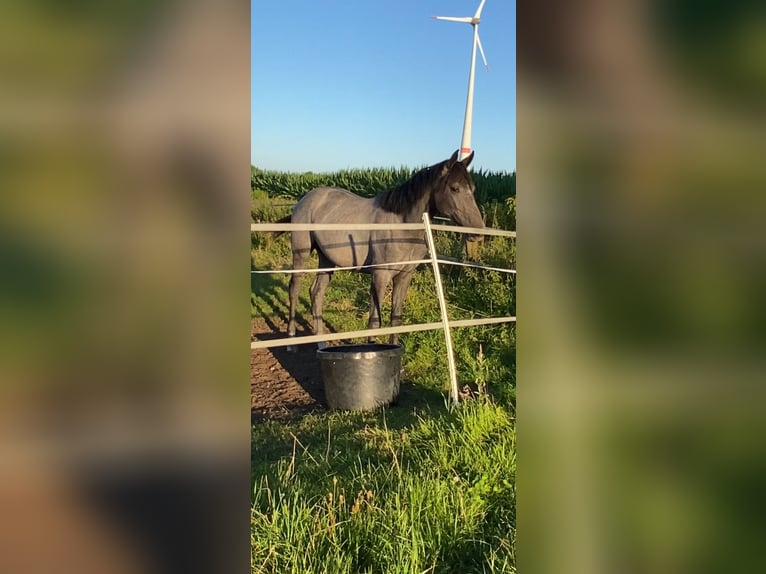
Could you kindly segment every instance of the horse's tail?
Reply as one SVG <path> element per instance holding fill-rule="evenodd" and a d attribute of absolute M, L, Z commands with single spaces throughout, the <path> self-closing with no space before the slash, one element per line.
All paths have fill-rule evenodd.
<path fill-rule="evenodd" d="M 291 215 L 288 215 L 284 217 L 275 222 L 276 223 L 291 223 Z M 274 232 L 276 237 L 284 233 L 286 233 L 286 231 L 276 231 L 278 232 Z"/>

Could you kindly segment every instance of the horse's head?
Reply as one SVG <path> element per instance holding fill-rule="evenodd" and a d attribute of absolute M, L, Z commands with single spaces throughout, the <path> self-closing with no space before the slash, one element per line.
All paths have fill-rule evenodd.
<path fill-rule="evenodd" d="M 470 164 L 474 156 L 473 152 L 462 160 L 458 161 L 458 152 L 457 151 L 443 164 L 439 178 L 439 183 L 433 195 L 433 204 L 437 212 L 443 216 L 451 219 L 461 226 L 480 228 L 485 227 L 481 214 L 474 197 L 475 185 L 467 168 Z M 467 237 L 469 241 L 477 239 L 477 235 L 471 235 Z"/>

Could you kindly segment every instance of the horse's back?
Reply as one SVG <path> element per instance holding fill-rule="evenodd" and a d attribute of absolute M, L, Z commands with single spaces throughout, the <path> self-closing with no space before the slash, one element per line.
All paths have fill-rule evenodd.
<path fill-rule="evenodd" d="M 308 192 L 296 205 L 293 211 L 292 221 L 304 223 L 324 223 L 363 222 L 370 221 L 372 204 L 371 200 L 357 195 L 345 189 L 333 187 L 317 187 Z"/>

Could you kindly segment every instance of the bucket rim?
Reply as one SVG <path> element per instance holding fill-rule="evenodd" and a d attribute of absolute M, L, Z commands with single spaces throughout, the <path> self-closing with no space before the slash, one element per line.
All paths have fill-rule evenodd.
<path fill-rule="evenodd" d="M 322 359 L 340 358 L 347 359 L 369 359 L 388 356 L 399 356 L 403 354 L 404 348 L 402 344 L 388 344 L 366 343 L 364 344 L 350 344 L 328 347 L 317 350 L 317 358 Z"/>

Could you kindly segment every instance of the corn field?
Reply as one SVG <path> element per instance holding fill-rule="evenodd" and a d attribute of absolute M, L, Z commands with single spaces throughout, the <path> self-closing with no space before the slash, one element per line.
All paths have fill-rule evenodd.
<path fill-rule="evenodd" d="M 332 173 L 294 173 L 262 170 L 256 167 L 251 167 L 251 187 L 253 191 L 262 191 L 271 197 L 282 197 L 292 199 L 298 199 L 315 187 L 326 186 L 343 188 L 362 196 L 371 197 L 382 191 L 395 187 L 413 176 L 420 168 L 395 167 L 340 170 Z M 516 196 L 516 173 L 476 170 L 471 172 L 476 186 L 476 200 L 479 205 L 491 202 L 503 202 Z"/>

